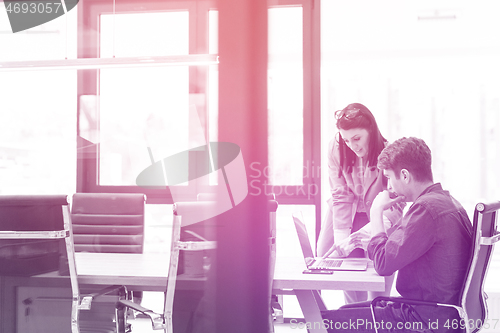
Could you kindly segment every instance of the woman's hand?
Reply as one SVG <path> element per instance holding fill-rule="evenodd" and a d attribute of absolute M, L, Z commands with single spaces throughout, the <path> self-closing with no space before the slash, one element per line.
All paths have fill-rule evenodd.
<path fill-rule="evenodd" d="M 359 248 L 364 248 L 363 244 L 367 244 L 368 236 L 360 230 L 351 234 L 348 238 L 334 244 L 330 249 L 323 257 L 324 258 L 331 256 L 334 257 L 345 257 L 349 255 L 354 249 Z"/>

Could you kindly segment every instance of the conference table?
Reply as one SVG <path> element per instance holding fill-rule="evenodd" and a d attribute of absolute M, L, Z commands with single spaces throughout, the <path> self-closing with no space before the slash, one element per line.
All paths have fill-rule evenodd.
<path fill-rule="evenodd" d="M 314 274 L 302 274 L 306 267 L 303 258 L 291 257 L 278 257 L 276 261 L 272 292 L 276 295 L 296 295 L 303 314 L 306 324 L 310 326 L 309 332 L 320 333 L 327 333 L 321 324 L 322 320 L 320 311 L 326 309 L 318 290 L 348 290 L 371 291 L 384 291 L 385 285 L 385 279 L 377 274 L 373 267 L 373 263 L 369 262 L 367 271 L 337 271 L 330 275 Z M 105 285 L 114 284 L 126 285 L 130 290 L 164 291 L 166 286 L 166 276 L 168 265 L 165 254 L 111 254 L 77 253 L 76 258 L 79 280 L 81 284 Z M 176 284 L 179 289 L 190 289 L 203 288 L 202 282 L 204 278 L 188 276 L 181 273 L 178 277 Z"/>
<path fill-rule="evenodd" d="M 319 292 L 321 290 L 347 290 L 370 291 L 385 291 L 385 278 L 377 274 L 373 267 L 373 263 L 369 261 L 367 271 L 335 271 L 332 275 L 316 274 L 304 274 L 302 273 L 306 268 L 303 258 L 278 257 L 276 263 L 273 284 L 273 294 L 278 295 L 295 295 L 298 301 L 304 317 L 305 323 L 305 327 L 309 327 L 309 332 L 320 333 L 327 333 L 326 329 L 321 325 L 322 319 L 320 311 L 327 310 Z"/>
<path fill-rule="evenodd" d="M 337 271 L 330 275 L 306 274 L 301 273 L 305 268 L 304 261 L 299 258 L 288 258 L 278 257 L 276 261 L 274 278 L 272 288 L 274 294 L 278 295 L 282 294 L 295 295 L 299 301 L 306 323 L 311 325 L 310 332 L 319 333 L 327 332 L 321 325 L 313 325 L 322 321 L 320 311 L 326 309 L 317 290 L 352 290 L 383 291 L 385 286 L 384 279 L 375 272 L 371 263 L 366 271 Z M 168 254 L 155 253 L 133 254 L 93 253 L 76 253 L 76 260 L 79 285 L 125 285 L 130 290 L 155 291 L 165 291 L 167 279 L 168 261 Z M 204 288 L 204 277 L 179 274 L 176 283 L 177 289 L 192 290 Z"/>
<path fill-rule="evenodd" d="M 75 253 L 78 279 L 79 284 L 87 285 L 124 285 L 131 290 L 154 291 L 165 291 L 167 281 L 168 263 L 169 255 L 164 253 L 125 254 L 119 253 L 96 253 L 80 252 Z M 195 281 L 200 279 L 193 278 L 186 281 Z"/>

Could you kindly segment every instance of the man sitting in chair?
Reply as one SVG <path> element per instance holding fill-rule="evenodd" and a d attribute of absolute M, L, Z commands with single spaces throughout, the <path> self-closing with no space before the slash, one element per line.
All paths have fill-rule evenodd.
<path fill-rule="evenodd" d="M 406 299 L 430 301 L 457 305 L 464 282 L 472 244 L 472 225 L 463 207 L 438 183 L 434 183 L 431 168 L 431 151 L 423 140 L 415 138 L 402 138 L 387 146 L 381 153 L 378 159 L 378 166 L 388 179 L 388 191 L 381 192 L 374 200 L 370 212 L 370 220 L 372 237 L 368 245 L 368 254 L 378 274 L 386 276 L 398 271 L 396 287 L 401 296 Z M 343 332 L 373 332 L 376 325 L 380 331 L 404 331 L 409 328 L 422 328 L 421 332 L 451 332 L 461 320 L 454 308 L 417 305 L 411 306 L 394 303 L 384 303 L 382 307 L 376 307 L 377 322 L 373 323 L 369 305 L 366 302 L 344 306 L 337 310 L 323 312 L 323 323 L 330 333 L 339 328 Z M 388 236 L 383 225 L 382 212 L 402 201 L 413 202 L 399 226 Z M 404 322 L 422 322 L 423 325 L 408 324 Z"/>

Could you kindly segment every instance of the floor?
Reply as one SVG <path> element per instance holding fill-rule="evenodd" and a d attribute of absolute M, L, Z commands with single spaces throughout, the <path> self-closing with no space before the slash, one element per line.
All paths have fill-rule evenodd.
<path fill-rule="evenodd" d="M 485 286 L 485 290 L 489 296 L 487 300 L 488 304 L 488 314 L 489 322 L 491 326 L 488 331 L 490 333 L 500 333 L 500 296 L 500 284 L 498 284 L 500 277 L 500 260 L 495 260 L 490 265 L 487 280 Z M 290 318 L 303 318 L 298 302 L 294 296 L 284 296 L 283 305 L 283 313 L 285 318 L 289 318 L 283 323 L 275 323 L 274 328 L 274 333 L 288 333 L 307 332 L 305 325 L 297 322 L 290 322 Z M 343 304 L 343 291 L 322 291 L 322 297 L 328 309 L 336 309 Z M 142 305 L 149 308 L 157 312 L 161 312 L 163 304 L 163 293 L 146 293 L 145 291 Z M 142 333 L 153 332 L 149 319 L 139 318 L 132 321 L 133 329 L 133 333 Z"/>
<path fill-rule="evenodd" d="M 303 318 L 303 316 L 298 303 L 294 296 L 284 296 L 283 303 L 283 310 L 284 318 L 288 318 L 282 323 L 274 323 L 274 333 L 294 333 L 307 332 L 304 324 L 297 321 L 290 321 L 290 318 Z M 161 293 L 145 292 L 141 304 L 145 307 L 149 308 L 157 312 L 161 312 L 163 304 L 163 294 Z M 328 309 L 333 309 L 337 308 L 343 304 L 343 295 L 342 291 L 323 291 L 322 296 Z M 150 320 L 145 318 L 137 318 L 130 321 L 133 333 L 142 333 L 153 332 Z"/>
<path fill-rule="evenodd" d="M 488 295 L 488 315 L 491 325 L 487 333 L 500 333 L 500 282 L 500 246 L 497 246 L 490 265 L 484 288 Z M 277 221 L 277 227 L 279 235 L 277 254 L 284 253 L 288 256 L 297 256 L 298 260 L 303 260 L 295 230 L 291 228 L 288 222 L 292 212 L 286 210 L 286 206 L 281 208 L 281 212 L 285 217 Z M 284 296 L 283 310 L 285 318 L 303 318 L 303 316 L 295 296 Z M 344 304 L 342 291 L 322 291 L 322 297 L 328 309 L 335 309 Z M 158 312 L 162 312 L 162 293 L 145 293 L 145 297 L 142 304 Z M 303 325 L 291 323 L 287 322 L 273 325 L 275 333 L 308 332 Z M 136 319 L 133 323 L 133 333 L 139 333 L 152 332 L 151 325 L 147 319 Z M 310 221 L 314 221 L 313 215 L 314 211 L 304 211 L 305 207 L 302 207 L 303 211 Z M 313 229 L 314 226 L 312 222 L 306 227 Z M 392 295 L 397 294 L 393 285 Z"/>
<path fill-rule="evenodd" d="M 306 328 L 299 324 L 282 323 L 284 324 L 274 324 L 274 333 L 289 333 L 296 332 L 300 333 L 303 332 L 307 332 Z M 144 333 L 159 332 L 157 331 L 153 331 L 150 321 L 147 319 L 136 319 L 132 321 L 132 333 Z"/>

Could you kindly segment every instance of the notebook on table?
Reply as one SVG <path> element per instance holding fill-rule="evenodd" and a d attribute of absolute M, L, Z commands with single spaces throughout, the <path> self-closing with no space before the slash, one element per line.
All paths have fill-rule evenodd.
<path fill-rule="evenodd" d="M 307 268 L 311 270 L 338 270 L 359 271 L 367 270 L 368 259 L 350 258 L 327 258 L 315 257 L 309 239 L 306 227 L 303 221 L 302 214 L 300 213 L 294 213 L 292 216 L 293 218 L 300 244 Z"/>

